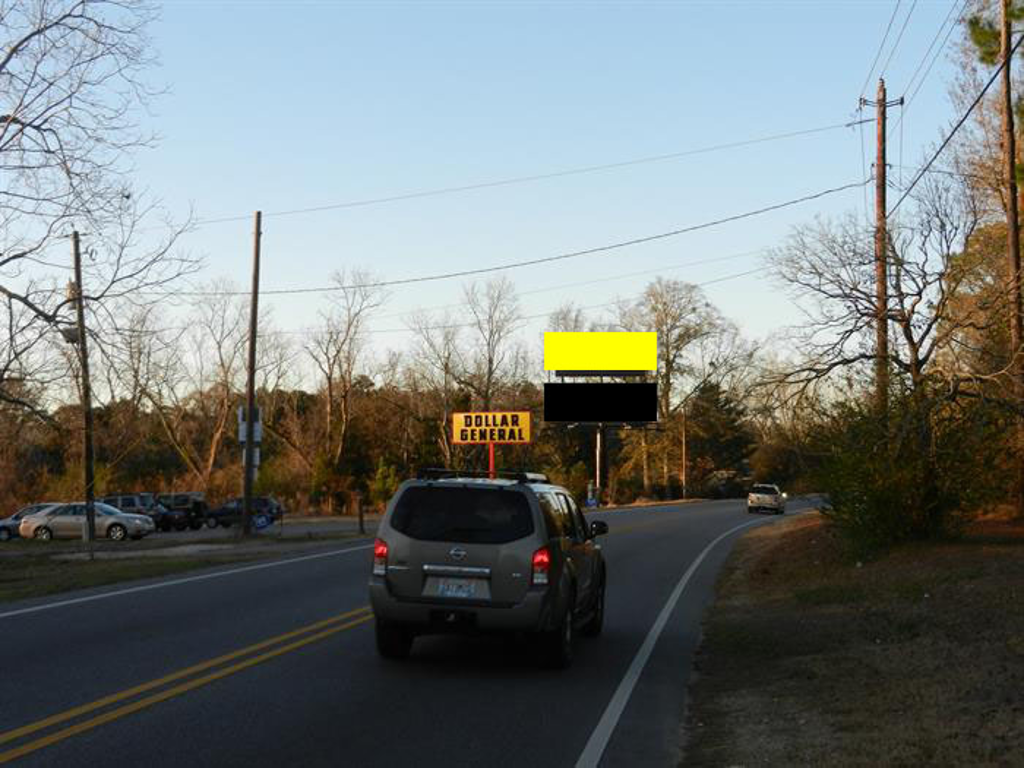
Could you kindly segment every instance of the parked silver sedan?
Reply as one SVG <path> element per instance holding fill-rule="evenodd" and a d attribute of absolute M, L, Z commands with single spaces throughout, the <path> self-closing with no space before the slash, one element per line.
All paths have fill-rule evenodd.
<path fill-rule="evenodd" d="M 12 515 L 0 521 L 0 542 L 9 540 L 18 537 L 20 522 L 26 517 L 42 511 L 48 507 L 57 504 L 54 502 L 45 502 L 30 505 L 22 508 Z"/>
<path fill-rule="evenodd" d="M 53 538 L 66 538 L 75 539 L 82 538 L 86 523 L 86 506 L 84 502 L 78 502 L 51 506 L 35 514 L 25 517 L 19 525 L 19 534 L 24 538 L 35 538 L 48 541 Z M 94 505 L 96 536 L 108 538 L 117 541 L 132 538 L 138 539 L 154 531 L 155 527 L 153 520 L 149 516 L 124 513 L 111 506 L 97 501 Z"/>

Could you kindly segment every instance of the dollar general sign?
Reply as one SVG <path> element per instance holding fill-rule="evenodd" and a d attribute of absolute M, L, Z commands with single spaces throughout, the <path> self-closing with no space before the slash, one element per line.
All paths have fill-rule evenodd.
<path fill-rule="evenodd" d="M 523 412 L 458 412 L 452 414 L 453 444 L 484 444 L 489 443 L 522 444 L 530 442 L 530 411 Z"/>

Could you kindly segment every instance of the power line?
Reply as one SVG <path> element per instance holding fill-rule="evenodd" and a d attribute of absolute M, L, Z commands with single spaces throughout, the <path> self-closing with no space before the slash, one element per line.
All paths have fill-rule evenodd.
<path fill-rule="evenodd" d="M 677 264 L 639 271 L 618 274 L 603 278 L 573 282 L 524 291 L 517 291 L 518 296 L 532 295 L 626 279 L 639 276 L 668 272 L 680 269 L 749 257 L 763 252 L 763 248 L 729 255 L 689 261 Z M 399 318 L 409 317 L 416 312 L 426 312 L 463 306 L 464 302 L 457 302 L 441 305 L 437 305 L 383 315 L 375 315 L 376 319 Z"/>
<path fill-rule="evenodd" d="M 767 265 L 692 284 L 701 287 L 763 272 L 771 268 Z M 183 332 L 190 329 L 190 325 L 155 329 L 114 328 L 119 332 L 143 335 L 155 335 L 161 333 Z M 308 335 L 317 332 L 317 327 L 308 326 L 303 328 L 266 330 L 261 332 L 260 336 L 299 335 Z M 421 330 L 439 330 L 457 328 L 472 327 L 474 322 L 468 322 L 425 326 Z M 396 333 L 415 332 L 416 329 L 406 328 L 367 329 L 365 333 Z M 580 307 L 579 310 L 590 310 L 616 305 L 618 300 Z M 519 320 L 531 320 L 550 316 L 556 309 L 524 316 Z M 753 251 L 746 254 L 738 254 L 728 257 L 721 257 L 717 261 L 758 252 Z M 674 267 L 648 271 L 657 273 Z M 634 273 L 634 275 L 645 274 L 642 272 Z M 409 315 L 411 311 L 400 314 Z M 392 317 L 396 315 L 389 315 L 384 317 Z"/>
<path fill-rule="evenodd" d="M 940 26 L 905 89 L 904 94 L 911 93 L 905 97 L 905 107 L 908 108 L 926 81 L 935 63 L 948 43 L 949 39 L 956 27 L 956 22 L 959 15 L 956 11 L 958 4 L 963 10 L 969 0 L 953 0 L 950 10 Z M 920 80 L 915 87 L 914 82 L 917 76 L 947 24 L 950 24 L 945 37 L 932 57 Z M 904 118 L 904 110 L 901 110 L 900 117 L 892 129 L 894 131 L 902 126 Z M 909 92 L 913 86 L 913 93 Z"/>
<path fill-rule="evenodd" d="M 368 206 L 518 184 L 665 161 L 691 156 L 820 133 L 858 125 L 858 121 L 853 121 L 747 139 L 665 154 L 648 156 L 610 163 L 579 167 L 546 173 L 506 178 L 464 185 L 437 188 L 381 197 L 356 200 L 289 210 L 263 213 L 263 217 L 279 217 Z M 207 225 L 251 220 L 251 214 L 198 220 L 194 226 L 199 227 Z M 874 122 L 872 118 L 861 122 Z"/>
<path fill-rule="evenodd" d="M 870 179 L 867 169 L 866 153 L 864 135 L 863 122 L 858 129 L 860 133 L 861 151 L 862 179 Z M 870 221 L 867 184 L 863 189 L 863 200 L 865 219 Z M 863 103 L 858 108 L 858 113 L 863 114 Z"/>
<path fill-rule="evenodd" d="M 945 18 L 936 32 L 909 81 L 906 88 L 905 93 L 909 92 L 928 57 L 946 26 L 953 18 L 953 24 L 939 50 L 941 51 L 951 32 L 955 25 L 956 16 L 954 14 L 958 6 L 965 5 L 968 0 L 953 0 Z M 908 97 L 908 102 L 912 100 L 914 96 Z M 927 77 L 927 71 L 921 81 Z M 933 57 L 932 64 L 936 60 Z M 928 72 L 931 68 L 930 64 Z"/>
<path fill-rule="evenodd" d="M 968 178 L 986 182 L 990 180 L 982 175 L 945 168 L 931 168 L 926 172 L 933 174 L 940 174 L 963 178 Z M 907 169 L 916 168 L 915 166 L 902 166 Z"/>
<path fill-rule="evenodd" d="M 901 41 L 910 19 L 916 6 L 918 0 L 914 0 L 904 20 L 903 24 L 891 50 L 879 73 L 879 77 L 883 77 Z"/>
<path fill-rule="evenodd" d="M 933 155 L 917 174 L 893 207 L 887 212 L 887 216 L 894 213 L 942 152 L 959 129 L 966 121 L 983 98 L 986 93 L 1002 71 L 1007 61 L 1011 59 L 1024 40 L 1024 36 L 1021 36 L 1002 60 L 992 75 L 990 79 L 982 89 L 965 113 L 958 121 Z"/>
<path fill-rule="evenodd" d="M 890 18 L 884 35 L 876 53 L 861 90 L 860 96 L 862 97 L 866 94 L 867 87 L 879 58 L 887 40 L 900 5 L 901 0 L 896 0 L 895 6 L 892 14 Z"/>
<path fill-rule="evenodd" d="M 909 97 L 907 101 L 908 106 L 912 102 L 928 77 L 933 67 L 939 56 L 946 46 L 952 33 L 956 29 L 957 15 L 953 19 L 947 31 L 942 43 L 936 51 L 913 92 Z M 963 5 L 961 10 L 965 9 L 969 0 L 963 0 Z"/>
<path fill-rule="evenodd" d="M 863 186 L 869 182 L 865 180 L 827 189 L 811 194 L 737 214 L 669 231 L 556 255 L 486 267 L 422 276 L 343 286 L 325 286 L 285 289 L 262 290 L 260 295 L 292 295 L 335 292 L 369 288 L 377 288 L 436 281 L 485 274 L 592 255 L 669 238 L 753 217 Z M 248 296 L 248 291 L 210 291 L 194 290 L 155 293 L 147 292 L 143 295 L 170 297 Z"/>
<path fill-rule="evenodd" d="M 367 330 L 368 333 L 390 333 L 413 332 L 417 330 L 442 330 L 471 327 L 476 324 L 472 322 L 445 324 L 433 326 L 426 326 L 421 329 L 400 328 Z M 747 276 L 769 270 L 770 266 L 763 266 L 748 270 L 693 284 L 698 287 L 702 287 Z M 620 300 L 613 301 L 579 307 L 580 310 L 593 310 L 617 305 Z M 556 310 L 549 310 L 544 312 L 523 316 L 518 319 L 524 321 L 532 320 L 550 316 Z"/>

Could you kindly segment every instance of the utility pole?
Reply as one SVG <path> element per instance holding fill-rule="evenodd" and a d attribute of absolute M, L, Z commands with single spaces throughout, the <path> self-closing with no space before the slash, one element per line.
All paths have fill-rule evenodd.
<path fill-rule="evenodd" d="M 876 183 L 875 206 L 876 220 L 874 244 L 875 257 L 876 331 L 875 370 L 876 404 L 879 414 L 884 417 L 888 410 L 889 372 L 888 315 L 887 259 L 888 251 L 888 240 L 886 210 L 886 114 L 888 106 L 903 105 L 903 97 L 890 102 L 886 100 L 886 91 L 884 79 L 879 78 L 876 102 L 861 98 L 860 105 L 876 105 L 877 152 L 875 168 Z"/>
<path fill-rule="evenodd" d="M 1010 361 L 1009 368 L 1014 398 L 1019 407 L 1024 400 L 1024 362 L 1021 358 L 1022 331 L 1021 302 L 1018 192 L 1016 176 L 1016 149 L 1011 72 L 1011 35 L 1010 0 L 1001 0 L 1001 46 L 1003 99 L 1002 110 L 1004 173 L 1006 186 L 1008 300 L 1010 307 Z M 1024 416 L 1017 415 L 1017 441 L 1015 462 L 1017 466 L 1014 493 L 1015 506 L 1018 517 L 1024 516 L 1024 427 Z"/>
<path fill-rule="evenodd" d="M 687 440 L 687 427 L 686 406 L 684 402 L 680 410 L 681 416 L 681 472 L 682 498 L 687 498 L 688 469 Z"/>
<path fill-rule="evenodd" d="M 255 400 L 255 380 L 257 336 L 261 228 L 261 211 L 255 211 L 255 220 L 250 318 L 247 381 L 244 462 L 243 500 L 243 524 L 242 531 L 244 536 L 250 536 L 252 525 L 252 510 L 255 426 L 256 415 Z"/>
<path fill-rule="evenodd" d="M 93 416 L 91 404 L 91 390 L 85 320 L 79 232 L 75 229 L 72 233 L 73 258 L 75 282 L 74 290 L 76 306 L 79 355 L 81 374 L 81 392 L 84 423 L 84 432 L 83 455 L 88 549 L 90 560 L 94 559 L 95 523 L 94 490 L 94 461 Z"/>

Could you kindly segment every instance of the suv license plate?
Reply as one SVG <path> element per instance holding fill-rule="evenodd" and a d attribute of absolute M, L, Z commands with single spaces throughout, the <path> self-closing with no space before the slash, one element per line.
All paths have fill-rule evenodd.
<path fill-rule="evenodd" d="M 450 578 L 443 578 L 439 580 L 438 589 L 438 595 L 444 597 L 467 598 L 471 598 L 475 596 L 475 583 L 473 579 Z"/>

